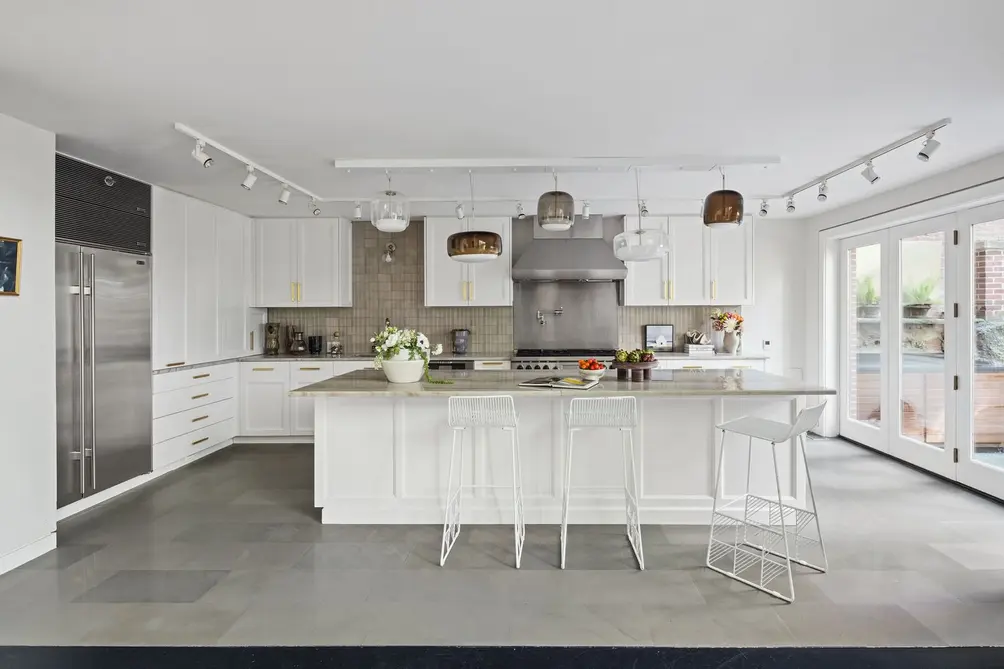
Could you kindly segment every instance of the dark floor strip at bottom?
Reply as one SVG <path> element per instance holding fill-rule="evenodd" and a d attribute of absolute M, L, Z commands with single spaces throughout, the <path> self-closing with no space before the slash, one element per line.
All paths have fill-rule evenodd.
<path fill-rule="evenodd" d="M 676 669 L 707 668 L 735 669 L 796 667 L 818 669 L 899 669 L 903 667 L 914 669 L 959 669 L 1004 667 L 1004 648 L 621 648 L 557 647 L 390 647 L 0 647 L 0 667 L 7 669 L 116 669 L 120 668 L 167 669 L 268 669 L 274 667 L 303 669 L 360 668 L 367 667 L 437 669 L 467 668 L 492 669 L 506 667 L 564 669 L 581 669 L 630 667 L 639 669 L 672 667 Z"/>

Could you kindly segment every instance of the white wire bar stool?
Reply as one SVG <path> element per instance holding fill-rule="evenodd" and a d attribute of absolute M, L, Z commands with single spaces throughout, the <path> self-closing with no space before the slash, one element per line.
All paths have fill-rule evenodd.
<path fill-rule="evenodd" d="M 509 433 L 512 452 L 512 482 L 514 513 L 515 568 L 520 567 L 525 534 L 525 523 L 523 502 L 517 418 L 512 396 L 452 396 L 448 402 L 448 423 L 453 430 L 453 434 L 441 551 L 440 565 L 443 566 L 459 535 L 461 527 L 461 504 L 464 490 L 471 490 L 475 488 L 505 488 L 509 486 L 496 485 L 484 486 L 462 484 L 464 452 L 463 436 L 468 428 L 497 428 Z"/>
<path fill-rule="evenodd" d="M 706 566 L 713 570 L 789 603 L 795 599 L 792 562 L 824 573 L 828 566 L 805 449 L 805 434 L 816 425 L 825 406 L 824 402 L 800 411 L 794 424 L 748 416 L 717 425 L 722 432 Z M 776 446 L 792 439 L 797 439 L 805 468 L 811 510 L 798 508 L 782 501 Z M 748 462 L 745 494 L 719 508 L 718 503 L 724 466 L 725 435 L 730 432 L 748 437 Z M 750 493 L 754 439 L 769 442 L 772 454 L 777 498 L 773 499 Z M 786 578 L 788 587 L 787 595 L 769 585 L 778 578 Z M 806 560 L 804 556 L 807 551 L 821 556 L 822 565 Z"/>
<path fill-rule="evenodd" d="M 612 428 L 620 430 L 623 458 L 625 507 L 626 515 L 626 535 L 636 558 L 640 570 L 644 570 L 644 559 L 638 499 L 639 489 L 634 453 L 633 430 L 638 424 L 637 402 L 635 397 L 579 398 L 572 399 L 567 417 L 566 453 L 560 544 L 562 570 L 566 565 L 566 550 L 572 465 L 575 433 L 582 429 Z"/>

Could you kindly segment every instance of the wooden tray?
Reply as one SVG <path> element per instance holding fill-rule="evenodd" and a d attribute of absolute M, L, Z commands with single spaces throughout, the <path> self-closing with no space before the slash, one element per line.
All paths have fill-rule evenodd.
<path fill-rule="evenodd" d="M 651 379 L 651 370 L 658 367 L 658 361 L 632 363 L 628 362 L 619 362 L 615 361 L 610 366 L 611 369 L 616 369 L 618 380 L 642 381 Z"/>

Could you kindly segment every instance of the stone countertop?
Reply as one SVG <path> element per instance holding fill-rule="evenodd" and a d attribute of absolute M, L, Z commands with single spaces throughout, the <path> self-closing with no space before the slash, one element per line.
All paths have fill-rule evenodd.
<path fill-rule="evenodd" d="M 728 354 L 719 354 L 700 356 L 693 356 L 683 352 L 657 352 L 654 353 L 657 360 L 759 360 L 766 360 L 771 357 L 764 353 L 753 353 L 747 354 L 739 353 L 734 355 Z"/>
<path fill-rule="evenodd" d="M 543 376 L 538 372 L 486 371 L 434 372 L 433 378 L 454 380 L 454 384 L 430 384 L 423 381 L 415 384 L 392 384 L 387 382 L 383 372 L 376 370 L 360 370 L 300 388 L 290 394 L 296 396 L 347 396 L 420 397 L 481 394 L 576 396 L 620 396 L 624 395 L 684 397 L 836 395 L 834 390 L 754 370 L 653 370 L 651 380 L 639 382 L 619 381 L 614 373 L 606 375 L 597 386 L 587 390 L 526 388 L 519 386 L 519 382 Z"/>
<path fill-rule="evenodd" d="M 268 360 L 275 361 L 330 361 L 334 362 L 341 361 L 371 361 L 375 358 L 373 354 L 332 356 L 326 355 L 291 355 L 287 353 L 283 353 L 276 356 L 256 355 L 239 358 L 240 362 L 251 362 Z M 462 354 L 455 354 L 446 353 L 429 358 L 432 362 L 440 361 L 509 361 L 511 356 L 507 354 L 484 354 L 480 353 Z"/>

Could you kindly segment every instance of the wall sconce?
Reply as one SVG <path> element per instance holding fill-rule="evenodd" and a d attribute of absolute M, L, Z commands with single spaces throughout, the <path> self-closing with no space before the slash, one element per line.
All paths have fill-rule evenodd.
<path fill-rule="evenodd" d="M 382 258 L 385 263 L 392 263 L 394 259 L 394 255 L 396 251 L 396 245 L 393 243 L 389 243 L 385 245 L 385 249 L 382 255 Z"/>

